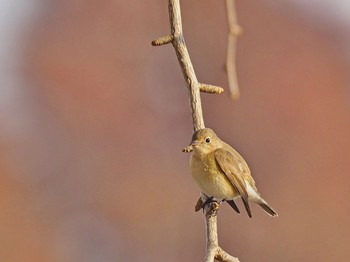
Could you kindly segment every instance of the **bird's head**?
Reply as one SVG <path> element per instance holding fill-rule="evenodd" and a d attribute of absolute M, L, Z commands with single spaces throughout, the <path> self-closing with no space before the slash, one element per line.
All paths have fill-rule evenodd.
<path fill-rule="evenodd" d="M 192 151 L 200 153 L 202 154 L 206 154 L 210 153 L 218 148 L 222 148 L 222 142 L 217 136 L 213 130 L 209 128 L 205 128 L 197 131 L 193 134 L 192 139 L 190 146 L 194 150 Z"/>

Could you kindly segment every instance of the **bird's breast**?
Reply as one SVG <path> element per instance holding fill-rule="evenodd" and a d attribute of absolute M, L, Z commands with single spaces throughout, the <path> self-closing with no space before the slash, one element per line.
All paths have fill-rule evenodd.
<path fill-rule="evenodd" d="M 220 200 L 223 199 L 233 199 L 237 197 L 238 193 L 233 186 L 226 176 L 217 165 L 214 155 L 201 155 L 192 153 L 190 163 L 191 174 L 194 180 L 199 187 L 201 191 L 210 197 L 213 197 Z"/>

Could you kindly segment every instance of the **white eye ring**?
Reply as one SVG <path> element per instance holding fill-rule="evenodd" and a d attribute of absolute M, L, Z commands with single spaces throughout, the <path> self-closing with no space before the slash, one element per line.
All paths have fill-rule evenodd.
<path fill-rule="evenodd" d="M 205 139 L 206 143 L 210 143 L 211 141 L 210 137 L 208 137 Z"/>

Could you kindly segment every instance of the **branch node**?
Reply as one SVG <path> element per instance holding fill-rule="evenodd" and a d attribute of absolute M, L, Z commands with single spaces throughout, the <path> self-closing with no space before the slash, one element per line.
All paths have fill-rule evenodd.
<path fill-rule="evenodd" d="M 241 26 L 237 24 L 232 24 L 234 25 L 230 25 L 229 28 L 229 33 L 235 36 L 238 36 L 242 34 L 243 32 L 243 30 Z"/>
<path fill-rule="evenodd" d="M 224 92 L 224 89 L 221 87 L 216 86 L 207 84 L 201 84 L 200 82 L 199 87 L 201 92 L 209 93 L 214 94 L 220 94 Z"/>
<path fill-rule="evenodd" d="M 166 36 L 160 37 L 152 41 L 151 44 L 154 46 L 159 46 L 171 43 L 173 40 L 174 39 L 172 35 L 168 35 Z"/>
<path fill-rule="evenodd" d="M 217 247 L 216 252 L 215 259 L 219 260 L 217 261 L 234 262 L 239 262 L 239 259 L 230 255 L 221 248 L 219 247 Z"/>

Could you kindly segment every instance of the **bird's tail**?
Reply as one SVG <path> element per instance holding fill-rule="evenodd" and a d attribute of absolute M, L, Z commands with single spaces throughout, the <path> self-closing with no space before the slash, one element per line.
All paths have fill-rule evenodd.
<path fill-rule="evenodd" d="M 266 211 L 269 215 L 273 217 L 277 217 L 278 215 L 268 204 L 265 200 L 261 199 L 261 201 L 257 203 L 261 206 L 260 207 L 264 209 L 264 211 Z"/>

